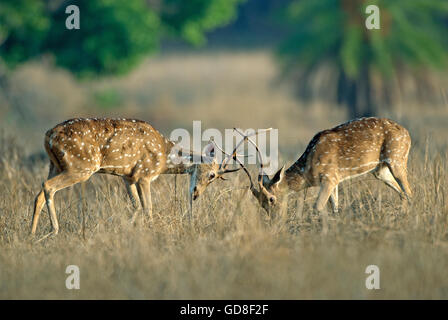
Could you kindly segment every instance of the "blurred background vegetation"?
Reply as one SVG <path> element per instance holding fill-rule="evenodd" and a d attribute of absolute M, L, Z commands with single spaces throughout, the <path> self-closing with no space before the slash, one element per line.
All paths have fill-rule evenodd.
<path fill-rule="evenodd" d="M 0 120 L 4 126 L 42 129 L 71 116 L 94 115 L 129 115 L 159 122 L 155 126 L 167 129 L 180 125 L 188 126 L 188 121 L 195 119 L 211 120 L 210 125 L 230 127 L 236 124 L 250 126 L 289 126 L 278 119 L 283 116 L 292 128 L 300 124 L 300 118 L 306 118 L 310 108 L 320 109 L 320 117 L 333 117 L 328 123 L 361 116 L 380 115 L 401 117 L 413 107 L 424 109 L 447 106 L 446 73 L 448 62 L 448 2 L 437 0 L 322 0 L 316 1 L 294 0 L 87 0 L 1 0 L 0 7 Z M 65 29 L 65 7 L 76 4 L 81 12 L 81 30 Z M 367 30 L 365 7 L 375 3 L 380 9 L 380 30 Z M 226 119 L 225 113 L 240 112 L 240 118 L 254 119 L 254 112 L 260 116 L 258 122 Z M 297 115 L 297 121 L 291 121 L 291 115 Z"/>
<path fill-rule="evenodd" d="M 299 298 L 444 299 L 448 298 L 448 139 L 447 57 L 448 51 L 448 0 L 1 0 L 0 1 L 0 195 L 0 298 L 134 298 L 295 299 Z M 311 213 L 317 189 L 291 199 L 288 218 L 270 221 L 244 188 L 248 180 L 241 172 L 211 185 L 194 205 L 193 228 L 181 221 L 187 206 L 188 176 L 165 175 L 154 182 L 153 192 L 155 225 L 134 228 L 127 222 L 133 210 L 120 178 L 97 175 L 86 183 L 86 196 L 78 199 L 79 185 L 58 193 L 56 203 L 63 231 L 58 237 L 31 244 L 28 237 L 33 200 L 47 174 L 49 162 L 43 148 L 45 130 L 70 117 L 131 117 L 146 120 L 167 136 L 173 128 L 191 129 L 193 120 L 202 120 L 202 128 L 279 128 L 279 163 L 293 163 L 316 132 L 364 114 L 390 117 L 409 129 L 412 139 L 409 163 L 409 177 L 415 199 L 406 209 L 386 186 L 368 177 L 343 183 L 340 188 L 341 214 L 330 219 L 330 234 L 322 238 L 318 216 Z M 65 290 L 65 266 L 75 263 L 81 267 L 83 290 Z M 381 269 L 381 290 L 365 290 L 365 266 L 376 263 Z M 66 6 L 76 3 L 81 11 L 80 31 L 65 29 Z M 379 5 L 381 30 L 365 29 L 365 5 Z M 43 235 L 50 230 L 49 218 L 42 216 L 39 231 Z"/>

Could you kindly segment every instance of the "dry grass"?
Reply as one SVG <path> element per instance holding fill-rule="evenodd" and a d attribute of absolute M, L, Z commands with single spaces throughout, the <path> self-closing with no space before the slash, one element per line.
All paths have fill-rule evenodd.
<path fill-rule="evenodd" d="M 409 164 L 409 174 L 415 201 L 404 207 L 396 194 L 372 177 L 342 183 L 340 190 L 340 214 L 331 217 L 328 235 L 322 236 L 320 218 L 311 211 L 315 193 L 310 191 L 302 207 L 303 192 L 290 199 L 288 215 L 274 221 L 270 220 L 246 191 L 240 189 L 248 184 L 243 174 L 234 175 L 230 182 L 215 182 L 195 204 L 192 223 L 182 217 L 187 209 L 187 176 L 162 176 L 154 183 L 153 192 L 155 218 L 151 224 L 142 221 L 136 226 L 130 226 L 131 206 L 120 178 L 97 176 L 86 183 L 83 200 L 79 201 L 80 186 L 59 192 L 55 198 L 61 229 L 59 236 L 36 243 L 29 235 L 33 200 L 48 171 L 47 162 L 27 160 L 27 154 L 41 148 L 44 130 L 64 117 L 101 113 L 88 102 L 69 97 L 70 105 L 51 118 L 47 110 L 35 110 L 36 117 L 43 113 L 40 125 L 27 124 L 28 128 L 0 134 L 0 298 L 52 298 L 71 299 L 82 298 L 179 299 L 240 299 L 249 298 L 272 299 L 369 299 L 448 298 L 448 207 L 447 126 L 448 112 L 446 108 L 422 111 L 410 105 L 399 121 L 409 129 L 413 140 Z M 177 126 L 190 127 L 192 120 L 203 119 L 206 127 L 279 127 L 282 156 L 289 163 L 299 154 L 316 131 L 341 122 L 345 115 L 318 104 L 306 109 L 294 100 L 288 88 L 274 84 L 276 69 L 269 56 L 263 53 L 158 58 L 125 79 L 110 79 L 93 87 L 77 84 L 76 93 L 88 94 L 92 89 L 104 87 L 118 88 L 126 98 L 123 108 L 102 113 L 133 115 L 149 120 L 166 133 Z M 65 285 L 65 267 L 71 264 L 79 265 L 81 272 L 81 290 L 66 290 Z M 370 291 L 365 288 L 365 268 L 371 264 L 379 265 L 381 272 L 381 289 Z M 50 231 L 49 219 L 44 211 L 38 229 L 38 237 Z M 38 83 L 51 78 L 47 75 L 39 78 Z M 52 91 L 61 94 L 55 84 Z M 83 230 L 82 216 L 86 222 Z"/>

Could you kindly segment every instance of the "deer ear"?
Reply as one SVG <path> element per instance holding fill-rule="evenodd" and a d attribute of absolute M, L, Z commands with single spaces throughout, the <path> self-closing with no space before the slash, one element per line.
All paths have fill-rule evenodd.
<path fill-rule="evenodd" d="M 213 142 L 210 142 L 206 147 L 205 145 L 203 152 L 206 155 L 204 156 L 213 157 L 214 159 L 215 155 L 215 146 Z"/>
<path fill-rule="evenodd" d="M 217 163 L 216 155 L 215 150 L 215 146 L 213 142 L 210 142 L 209 144 L 204 147 L 202 155 L 202 162 L 205 163 Z"/>
<path fill-rule="evenodd" d="M 263 174 L 262 176 L 262 180 L 263 186 L 269 186 L 271 184 L 271 180 L 270 180 L 268 175 Z"/>
<path fill-rule="evenodd" d="M 259 191 L 255 189 L 257 188 L 253 187 L 251 188 L 249 188 L 249 189 L 254 196 L 254 197 L 258 199 L 259 195 Z"/>
<path fill-rule="evenodd" d="M 167 162 L 169 166 L 173 166 L 183 164 L 187 166 L 191 165 L 192 163 L 191 159 L 192 161 L 191 153 L 184 150 L 178 145 L 175 145 L 171 150 L 168 156 Z"/>
<path fill-rule="evenodd" d="M 180 161 L 184 166 L 188 167 L 192 167 L 194 164 L 194 160 L 195 160 L 193 155 L 191 154 L 185 154 L 181 156 L 180 156 L 177 161 Z"/>
<path fill-rule="evenodd" d="M 276 185 L 282 181 L 284 177 L 285 173 L 285 166 L 282 166 L 277 172 L 272 179 L 271 182 L 274 185 Z"/>

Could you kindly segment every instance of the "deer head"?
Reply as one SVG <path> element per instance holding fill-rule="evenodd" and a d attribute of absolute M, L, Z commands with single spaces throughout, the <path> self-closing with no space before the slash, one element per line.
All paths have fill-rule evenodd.
<path fill-rule="evenodd" d="M 271 178 L 263 173 L 264 163 L 261 153 L 256 143 L 246 135 L 243 135 L 244 139 L 250 142 L 256 149 L 260 165 L 258 179 L 257 178 L 258 189 L 255 187 L 250 174 L 244 165 L 237 160 L 240 165 L 249 178 L 250 184 L 249 189 L 262 207 L 270 214 L 278 210 L 283 202 L 287 186 L 285 182 L 285 168 L 284 166 L 277 171 L 272 178 Z"/>
<path fill-rule="evenodd" d="M 286 185 L 284 182 L 285 172 L 285 168 L 284 166 L 276 172 L 272 178 L 267 175 L 259 174 L 258 179 L 258 191 L 255 187 L 251 181 L 250 189 L 252 193 L 255 197 L 261 206 L 269 213 L 275 211 L 279 208 L 279 204 L 283 203 L 285 192 Z M 250 180 L 250 174 L 249 177 Z"/>
<path fill-rule="evenodd" d="M 223 176 L 228 173 L 237 171 L 242 168 L 228 169 L 224 162 L 219 164 L 215 150 L 215 143 L 212 141 L 205 147 L 203 155 L 201 157 L 201 164 L 197 164 L 192 167 L 190 174 L 190 195 L 194 201 L 201 195 L 209 184 L 218 179 L 226 180 Z"/>
<path fill-rule="evenodd" d="M 203 164 L 194 167 L 192 171 L 190 183 L 190 195 L 192 195 L 192 199 L 195 200 L 199 197 L 210 183 L 218 179 L 226 180 L 223 176 L 228 173 L 237 171 L 243 168 L 248 174 L 247 170 L 237 157 L 245 156 L 237 154 L 237 151 L 240 146 L 252 136 L 262 132 L 270 131 L 272 128 L 261 130 L 255 133 L 251 133 L 250 135 L 246 135 L 234 127 L 234 130 L 241 134 L 243 138 L 235 147 L 231 154 L 227 153 L 215 143 L 212 139 L 206 147 L 204 153 L 212 160 L 207 163 L 202 160 Z M 240 166 L 240 168 L 232 169 L 228 169 L 228 164 L 231 159 L 234 159 Z M 219 164 L 217 160 L 215 150 L 222 152 L 225 156 L 222 162 Z"/>

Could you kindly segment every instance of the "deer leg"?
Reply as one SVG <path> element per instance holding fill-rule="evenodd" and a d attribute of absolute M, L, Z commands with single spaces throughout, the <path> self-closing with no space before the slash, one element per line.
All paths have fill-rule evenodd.
<path fill-rule="evenodd" d="M 137 184 L 137 188 L 142 207 L 145 214 L 149 216 L 151 221 L 152 221 L 152 203 L 150 187 L 150 180 L 147 178 L 142 178 Z"/>
<path fill-rule="evenodd" d="M 409 184 L 409 183 L 407 179 L 406 170 L 401 167 L 388 163 L 387 164 L 387 165 L 391 173 L 400 187 L 400 188 L 404 194 L 409 202 L 412 195 L 412 193 Z"/>
<path fill-rule="evenodd" d="M 41 188 L 41 190 L 38 194 L 35 199 L 34 206 L 33 218 L 32 221 L 31 234 L 34 235 L 36 231 L 38 222 L 39 221 L 40 213 L 42 210 L 45 203 L 45 196 L 43 188 Z M 57 170 L 53 163 L 51 162 L 50 161 L 50 166 L 49 173 L 47 179 L 48 180 L 55 176 L 57 174 Z"/>
<path fill-rule="evenodd" d="M 138 209 L 138 202 L 139 196 L 136 184 L 135 183 L 131 183 L 125 179 L 123 179 L 125 183 L 127 192 L 128 194 L 134 209 Z"/>
<path fill-rule="evenodd" d="M 39 221 L 40 213 L 45 203 L 45 197 L 43 189 L 41 189 L 37 196 L 36 195 L 34 206 L 34 210 L 31 229 L 31 234 L 34 235 L 36 231 L 38 222 Z"/>
<path fill-rule="evenodd" d="M 336 214 L 338 213 L 338 185 L 336 185 L 333 190 L 334 191 L 330 194 L 330 198 L 329 198 L 333 213 Z"/>
<path fill-rule="evenodd" d="M 402 197 L 402 192 L 400 187 L 391 172 L 387 166 L 382 166 L 379 170 L 374 173 L 374 176 L 378 179 L 384 182 L 384 183 L 395 191 Z"/>
<path fill-rule="evenodd" d="M 56 192 L 62 189 L 66 188 L 80 182 L 87 181 L 92 174 L 78 173 L 64 172 L 50 179 L 43 183 L 43 188 L 47 206 L 48 209 L 53 230 L 53 234 L 57 234 L 59 230 L 59 227 L 53 199 Z"/>
<path fill-rule="evenodd" d="M 322 182 L 318 197 L 314 207 L 322 216 L 322 234 L 326 234 L 328 230 L 328 214 L 325 209 L 325 206 L 327 202 L 335 187 L 336 186 L 328 181 L 324 181 L 326 182 Z"/>
<path fill-rule="evenodd" d="M 335 187 L 334 185 L 328 182 L 323 182 L 320 188 L 320 189 L 317 200 L 314 206 L 316 210 L 320 212 L 324 210 L 326 204 Z"/>
<path fill-rule="evenodd" d="M 77 207 L 78 209 L 78 219 L 81 223 L 81 227 L 80 231 L 82 235 L 84 240 L 86 239 L 85 236 L 86 215 L 85 213 L 86 211 L 86 204 L 84 200 L 85 190 L 85 183 L 81 183 L 78 190 L 77 189 L 78 199 Z"/>

